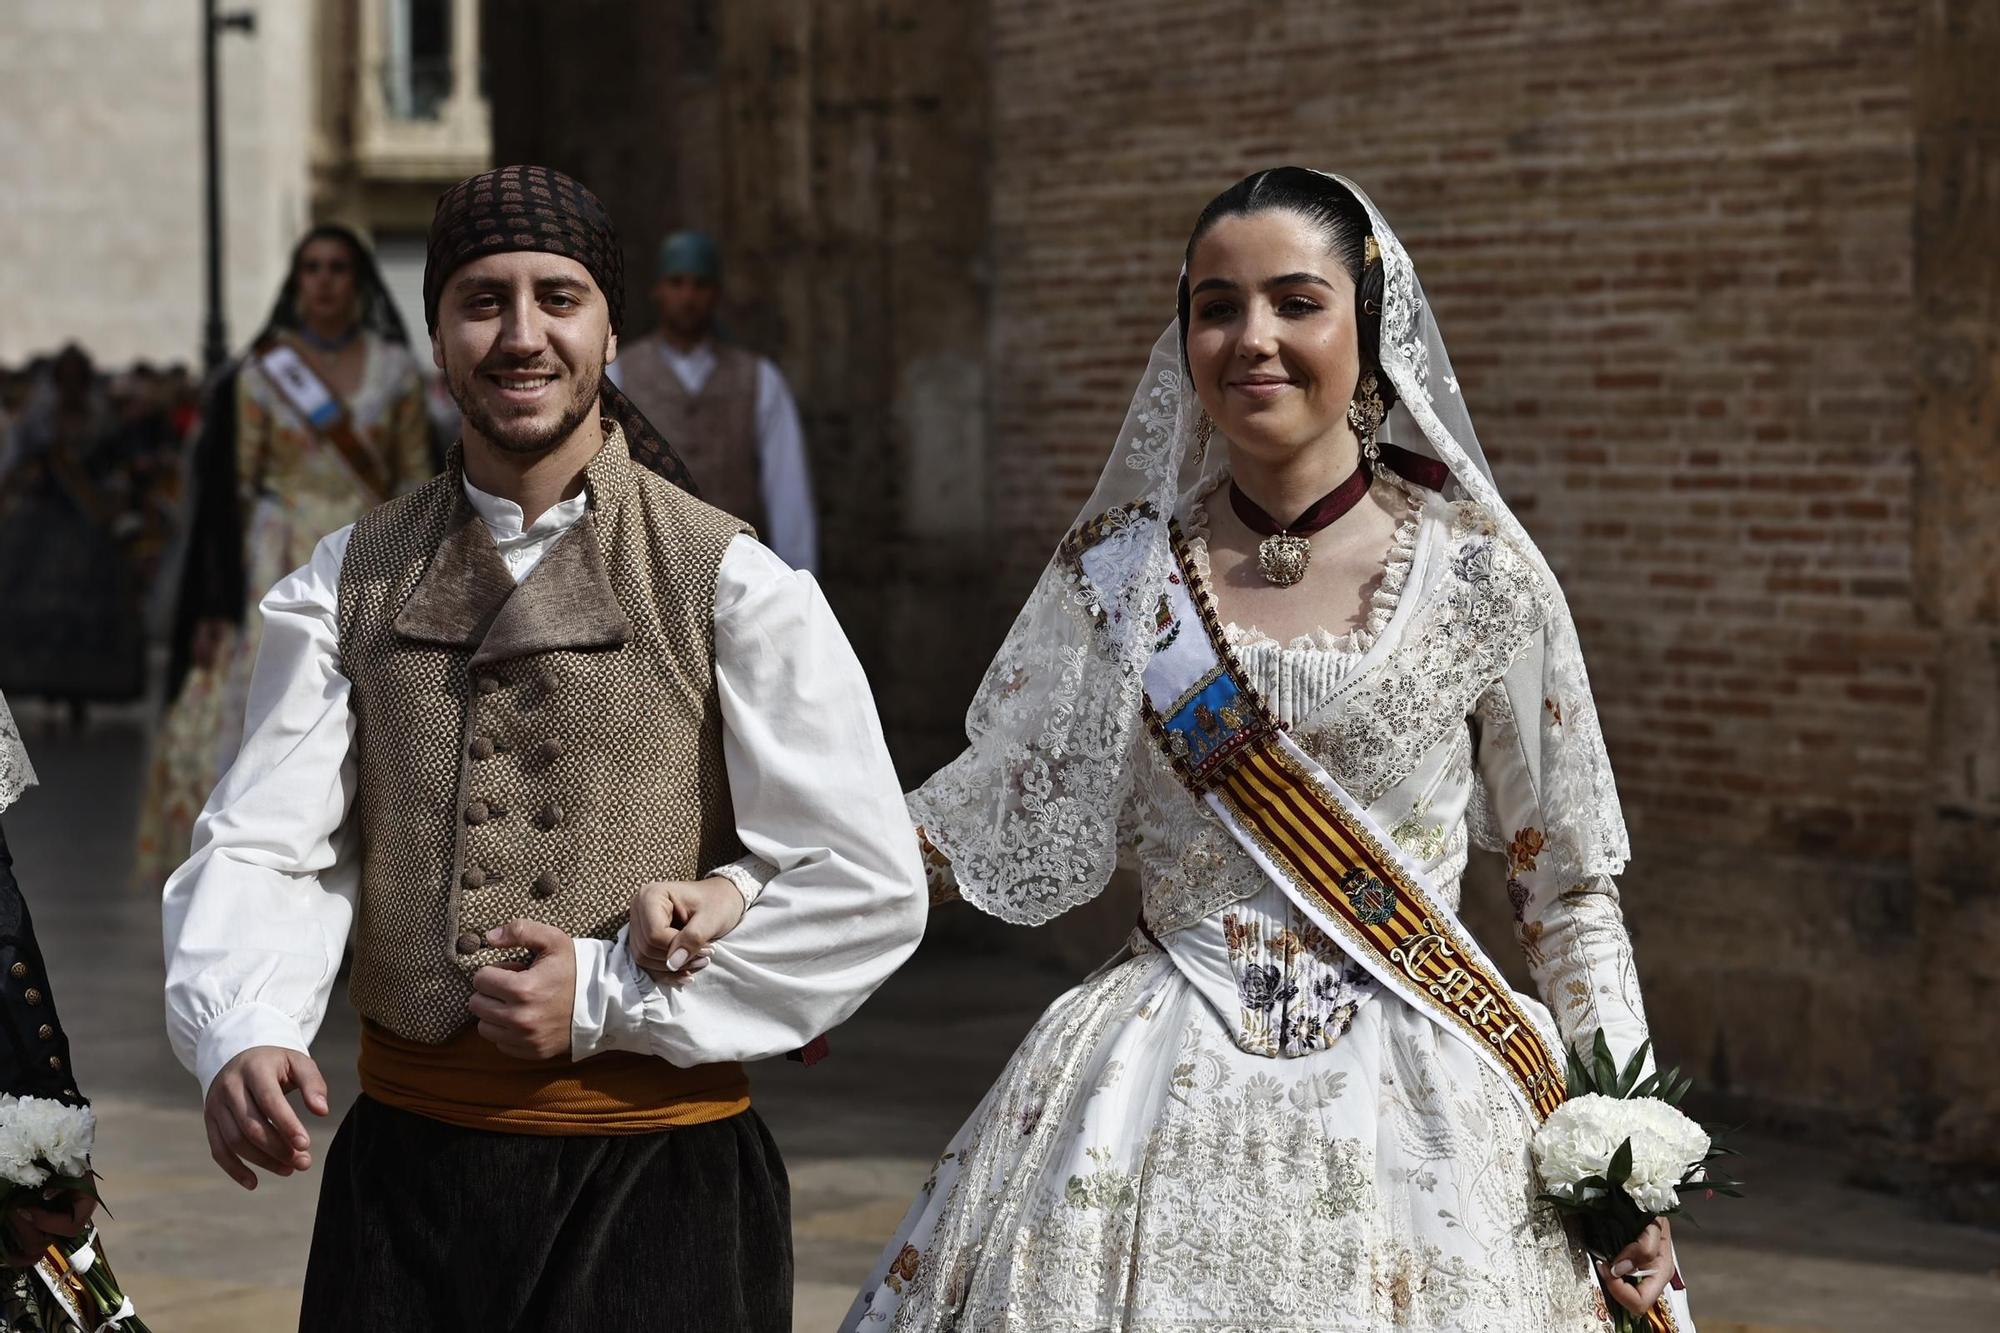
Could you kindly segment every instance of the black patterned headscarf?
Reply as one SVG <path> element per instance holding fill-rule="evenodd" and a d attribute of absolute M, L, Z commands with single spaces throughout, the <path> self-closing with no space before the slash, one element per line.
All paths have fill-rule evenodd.
<path fill-rule="evenodd" d="M 449 277 L 465 264 L 492 254 L 529 251 L 559 255 L 583 264 L 607 299 L 612 332 L 622 331 L 624 284 L 622 252 L 609 214 L 595 194 L 571 177 L 547 167 L 519 165 L 492 170 L 459 182 L 439 197 L 428 239 L 424 287 L 426 326 L 435 333 L 441 292 Z M 622 426 L 631 456 L 691 494 L 699 494 L 694 481 L 673 448 L 607 375 L 601 385 L 601 411 Z"/>

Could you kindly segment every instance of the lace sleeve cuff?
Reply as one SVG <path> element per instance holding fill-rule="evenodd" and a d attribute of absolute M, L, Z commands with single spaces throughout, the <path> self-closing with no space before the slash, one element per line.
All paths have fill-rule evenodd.
<path fill-rule="evenodd" d="M 746 911 L 759 899 L 765 887 L 777 872 L 775 867 L 752 854 L 737 861 L 713 868 L 708 874 L 730 879 L 744 899 Z"/>

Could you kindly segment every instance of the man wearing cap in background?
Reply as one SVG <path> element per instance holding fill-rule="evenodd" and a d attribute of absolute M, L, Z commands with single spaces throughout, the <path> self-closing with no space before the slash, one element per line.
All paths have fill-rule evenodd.
<path fill-rule="evenodd" d="M 721 274 L 719 252 L 712 238 L 691 230 L 668 235 L 659 248 L 653 297 L 660 323 L 655 331 L 631 342 L 609 373 L 667 437 L 700 481 L 704 500 L 753 525 L 762 540 L 794 569 L 818 572 L 817 529 L 810 478 L 798 412 L 781 372 L 768 359 L 718 339 L 714 329 Z"/>
<path fill-rule="evenodd" d="M 302 1330 L 383 1333 L 437 1329 L 777 1333 L 791 1328 L 791 1251 L 786 1174 L 737 1063 L 795 1050 L 845 1018 L 915 947 L 925 912 L 924 872 L 863 674 L 815 583 L 744 533 L 744 523 L 690 496 L 671 448 L 602 373 L 619 348 L 621 253 L 599 200 L 575 181 L 542 167 L 508 167 L 466 180 L 441 197 L 430 235 L 424 290 L 434 356 L 464 415 L 445 473 L 330 536 L 262 601 L 264 628 L 241 753 L 197 822 L 192 856 L 165 887 L 168 1024 L 178 1055 L 202 1081 L 212 1157 L 243 1186 L 312 1166 L 311 1142 L 286 1093 L 328 1115 L 326 1084 L 307 1053 L 355 921 L 351 996 L 363 1019 L 359 1098 L 328 1151 L 302 1305 Z"/>

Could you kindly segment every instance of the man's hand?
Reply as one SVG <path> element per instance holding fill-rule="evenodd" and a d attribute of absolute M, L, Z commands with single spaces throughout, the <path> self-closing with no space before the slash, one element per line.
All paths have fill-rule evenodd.
<path fill-rule="evenodd" d="M 204 1116 L 212 1157 L 219 1167 L 246 1190 L 255 1190 L 257 1181 L 252 1165 L 283 1177 L 309 1168 L 312 1161 L 309 1135 L 285 1096 L 291 1090 L 299 1091 L 308 1110 L 323 1118 L 330 1113 L 325 1081 L 309 1055 L 283 1047 L 257 1046 L 239 1053 L 214 1077 L 205 1101 Z"/>
<path fill-rule="evenodd" d="M 628 943 L 634 962 L 660 983 L 687 977 L 707 966 L 714 942 L 725 936 L 739 924 L 746 910 L 743 896 L 732 880 L 719 875 L 695 882 L 649 882 L 636 890 L 630 910 Z"/>
<path fill-rule="evenodd" d="M 474 992 L 466 1007 L 478 1021 L 477 1032 L 505 1054 L 524 1060 L 545 1060 L 570 1054 L 576 975 L 575 949 L 572 938 L 551 925 L 519 918 L 487 933 L 488 946 L 529 949 L 533 956 L 527 964 L 482 966 L 472 977 Z"/>
<path fill-rule="evenodd" d="M 96 1207 L 96 1200 L 88 1195 L 73 1191 L 62 1193 L 44 1191 L 44 1206 L 19 1206 L 8 1213 L 4 1237 L 4 1261 L 8 1267 L 29 1268 L 42 1258 L 48 1246 L 58 1238 L 73 1238 L 81 1236 Z"/>
<path fill-rule="evenodd" d="M 1676 1267 L 1669 1221 L 1659 1217 L 1632 1243 L 1619 1253 L 1608 1267 L 1600 1262 L 1597 1266 L 1602 1285 L 1611 1300 L 1636 1315 L 1642 1315 L 1656 1303 L 1672 1278 Z M 1638 1279 L 1636 1287 L 1628 1278 Z"/>

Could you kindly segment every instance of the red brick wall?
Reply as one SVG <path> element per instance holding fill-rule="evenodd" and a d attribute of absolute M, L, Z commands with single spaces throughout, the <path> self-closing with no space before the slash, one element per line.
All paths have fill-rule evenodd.
<path fill-rule="evenodd" d="M 1415 255 L 1500 482 L 1559 570 L 1578 616 L 1636 841 L 1628 899 L 1663 1041 L 1727 1085 L 1802 1105 L 1881 1104 L 1869 1072 L 1908 1058 L 1907 1032 L 1878 1000 L 1909 957 L 1909 836 L 1924 784 L 1935 637 L 1918 622 L 1911 597 L 1915 5 L 1908 3 L 1324 4 L 1042 0 L 993 5 L 993 367 L 996 512 L 1019 571 L 1038 563 L 1090 489 L 1148 346 L 1167 321 L 1185 232 L 1205 199 L 1251 168 L 1290 162 L 1342 170 L 1367 186 Z"/>
<path fill-rule="evenodd" d="M 1945 481 L 1991 443 L 1976 388 L 2000 381 L 1952 294 L 1985 282 L 1978 89 L 1990 86 L 1992 39 L 1971 37 L 1980 0 L 1696 0 L 1358 4 L 1348 0 L 885 0 L 708 5 L 592 0 L 553 20 L 528 0 L 488 0 L 500 159 L 542 158 L 583 171 L 628 224 L 635 264 L 656 230 L 693 221 L 723 234 L 731 320 L 792 377 L 822 486 L 829 592 L 871 671 L 905 776 L 914 782 L 955 751 L 966 697 L 1022 594 L 1093 483 L 1149 346 L 1168 321 L 1184 234 L 1204 201 L 1247 170 L 1288 161 L 1343 170 L 1367 185 L 1416 256 L 1497 475 L 1562 575 L 1580 621 L 1636 845 L 1625 888 L 1656 1028 L 1669 1056 L 1761 1104 L 1929 1137 L 1940 1096 L 1991 1107 L 1952 1132 L 1971 1142 L 2000 1120 L 2000 1079 L 1975 1051 L 1927 1047 L 1922 986 L 1993 893 L 1975 833 L 2000 846 L 1995 718 L 1992 560 L 1958 599 L 1912 598 L 1913 551 L 1974 551 Z M 1503 895 L 1474 877 L 1467 914 L 1505 957 Z M 1919 486 L 1920 384 L 1932 365 L 1934 429 Z M 1960 241 L 1932 249 L 1924 287 L 1914 261 L 1923 217 Z M 1033 947 L 1090 949 L 1087 912 Z M 1990 1003 L 1985 974 L 1969 971 L 1952 1004 Z M 1121 936 L 1130 906 L 1111 901 L 1095 924 Z M 1919 286 L 1959 324 L 1917 318 Z"/>

